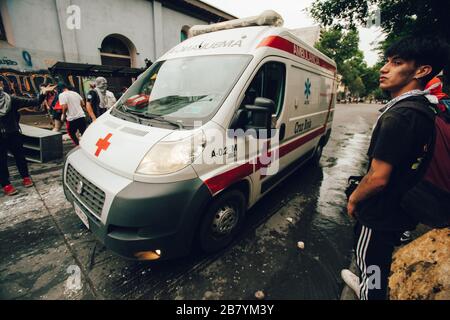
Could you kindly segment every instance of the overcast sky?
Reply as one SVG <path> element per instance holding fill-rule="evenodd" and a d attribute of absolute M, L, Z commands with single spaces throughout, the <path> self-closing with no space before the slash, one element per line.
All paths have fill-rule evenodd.
<path fill-rule="evenodd" d="M 259 14 L 265 10 L 272 9 L 279 13 L 284 18 L 284 26 L 288 28 L 298 28 L 312 26 L 317 24 L 305 11 L 313 2 L 313 0 L 201 0 L 240 18 Z M 373 26 L 371 29 L 359 28 L 360 34 L 360 40 L 359 47 L 364 53 L 365 59 L 370 66 L 376 63 L 378 57 L 371 44 L 375 40 L 379 40 L 380 31 Z"/>

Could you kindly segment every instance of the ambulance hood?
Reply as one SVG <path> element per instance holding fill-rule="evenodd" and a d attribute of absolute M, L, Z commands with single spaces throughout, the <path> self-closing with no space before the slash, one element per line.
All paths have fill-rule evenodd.
<path fill-rule="evenodd" d="M 123 120 L 110 115 L 108 112 L 91 124 L 84 134 L 80 142 L 81 149 L 94 161 L 98 163 L 102 166 L 125 177 L 132 179 L 140 163 L 149 150 L 159 141 L 175 131 L 162 128 L 146 126 Z"/>

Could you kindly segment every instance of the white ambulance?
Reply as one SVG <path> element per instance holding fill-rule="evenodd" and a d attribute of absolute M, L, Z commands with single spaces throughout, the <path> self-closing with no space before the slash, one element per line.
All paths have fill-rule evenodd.
<path fill-rule="evenodd" d="M 80 146 L 69 153 L 64 168 L 64 192 L 82 221 L 108 249 L 126 258 L 142 260 L 168 259 L 189 254 L 194 243 L 207 252 L 219 251 L 230 243 L 242 227 L 247 210 L 291 173 L 307 161 L 318 161 L 330 136 L 335 102 L 336 66 L 333 61 L 280 26 L 281 17 L 272 11 L 264 13 L 260 16 L 207 26 L 197 26 L 190 29 L 194 35 L 169 51 L 140 76 L 112 108 L 93 123 L 83 135 Z"/>

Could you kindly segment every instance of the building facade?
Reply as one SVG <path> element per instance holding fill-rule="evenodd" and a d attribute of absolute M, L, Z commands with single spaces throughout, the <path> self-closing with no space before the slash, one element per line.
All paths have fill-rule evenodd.
<path fill-rule="evenodd" d="M 146 0 L 0 0 L 0 80 L 5 82 L 5 73 L 29 74 L 34 73 L 37 79 L 58 62 L 68 64 L 75 70 L 77 65 L 109 66 L 121 66 L 125 68 L 144 68 L 150 61 L 154 61 L 166 51 L 184 39 L 190 26 L 197 24 L 205 24 L 234 19 L 235 17 L 200 1 L 192 0 L 151 1 Z M 21 83 L 21 90 L 37 86 L 37 84 Z"/>

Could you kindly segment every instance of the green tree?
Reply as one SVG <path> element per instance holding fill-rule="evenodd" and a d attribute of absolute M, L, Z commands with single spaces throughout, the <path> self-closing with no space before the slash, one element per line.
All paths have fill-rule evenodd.
<path fill-rule="evenodd" d="M 450 16 L 450 1 L 432 0 L 321 0 L 317 0 L 309 9 L 311 16 L 325 27 L 330 27 L 343 30 L 352 30 L 358 25 L 365 25 L 368 19 L 374 11 L 370 9 L 377 5 L 381 13 L 380 20 L 380 25 L 386 36 L 379 49 L 383 49 L 399 38 L 409 35 L 430 37 L 431 36 L 436 36 L 450 44 L 449 20 Z M 450 65 L 447 68 L 444 72 L 448 78 Z"/>
<path fill-rule="evenodd" d="M 372 69 L 368 67 L 364 60 L 363 52 L 358 49 L 359 35 L 357 29 L 352 29 L 346 32 L 338 28 L 332 28 L 322 31 L 320 40 L 316 43 L 315 47 L 320 51 L 334 60 L 337 64 L 338 72 L 342 77 L 342 83 L 353 97 L 364 97 L 370 94 L 378 85 L 378 72 L 374 75 Z M 374 85 L 374 77 L 376 81 Z"/>
<path fill-rule="evenodd" d="M 380 23 L 383 30 L 387 35 L 398 36 L 408 35 L 438 36 L 450 42 L 450 34 L 448 31 L 448 20 L 450 12 L 450 2 L 438 0 L 328 0 L 317 0 L 309 10 L 313 18 L 318 21 L 324 26 L 332 26 L 349 30 L 354 28 L 358 25 L 365 25 L 371 14 L 370 6 L 376 6 L 380 9 L 381 13 Z"/>
<path fill-rule="evenodd" d="M 382 88 L 377 88 L 377 89 L 373 91 L 373 95 L 376 100 L 390 100 L 390 96 L 384 91 L 380 89 Z"/>
<path fill-rule="evenodd" d="M 333 29 L 326 30 L 322 32 L 319 42 L 316 43 L 315 47 L 320 51 L 326 55 L 334 60 L 339 67 L 344 62 L 348 60 L 358 53 L 358 49 L 359 35 L 356 29 L 353 29 L 345 33 L 341 30 L 336 28 L 331 28 Z"/>
<path fill-rule="evenodd" d="M 373 95 L 375 90 L 379 88 L 379 68 L 376 66 L 372 67 L 369 67 L 364 70 L 361 76 L 361 78 L 365 86 L 365 91 L 362 96 L 366 96 Z"/>

